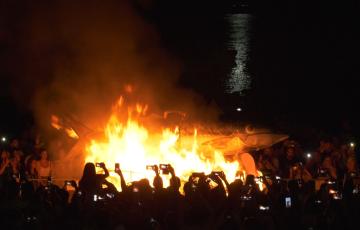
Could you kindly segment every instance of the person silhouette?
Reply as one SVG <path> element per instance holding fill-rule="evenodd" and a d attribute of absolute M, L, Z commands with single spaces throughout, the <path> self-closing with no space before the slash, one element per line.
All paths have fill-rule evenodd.
<path fill-rule="evenodd" d="M 85 167 L 84 168 L 83 175 L 80 181 L 79 182 L 79 189 L 85 194 L 95 194 L 102 190 L 102 185 L 105 181 L 105 180 L 109 175 L 109 173 L 104 163 L 99 163 L 99 167 L 100 167 L 104 170 L 104 174 L 96 174 L 95 165 L 92 163 L 86 163 Z"/>

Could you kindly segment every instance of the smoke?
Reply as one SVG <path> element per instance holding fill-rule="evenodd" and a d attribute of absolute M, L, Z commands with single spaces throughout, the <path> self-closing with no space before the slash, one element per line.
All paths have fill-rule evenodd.
<path fill-rule="evenodd" d="M 70 177 L 81 174 L 79 164 L 84 159 L 81 155 L 88 139 L 80 139 L 69 154 L 63 151 L 64 146 L 59 139 L 51 137 L 53 130 L 50 125 L 50 118 L 52 114 L 72 117 L 94 130 L 103 128 L 109 116 L 112 106 L 123 92 L 126 85 L 131 84 L 134 90 L 129 99 L 133 102 L 138 101 L 149 104 L 149 113 L 160 113 L 166 110 L 181 110 L 191 114 L 212 117 L 217 113 L 203 105 L 202 99 L 190 90 L 175 87 L 181 71 L 179 62 L 162 48 L 161 39 L 154 26 L 142 17 L 132 1 L 121 0 L 91 1 L 72 1 L 54 0 L 52 1 L 25 1 L 14 3 L 10 1 L 2 2 L 0 9 L 1 21 L 0 40 L 7 53 L 0 59 L 4 61 L 3 73 L 9 85 L 11 95 L 21 107 L 27 107 L 33 112 L 36 124 L 43 134 L 53 158 L 67 163 L 58 166 L 63 168 L 56 169 L 58 176 Z M 141 1 L 142 6 L 147 8 L 151 6 L 151 1 Z"/>
<path fill-rule="evenodd" d="M 128 1 L 108 1 L 99 5 L 95 3 L 83 5 L 74 3 L 70 5 L 60 2 L 54 8 L 54 12 L 51 16 L 51 20 L 46 21 L 35 13 L 31 26 L 31 35 L 29 47 L 36 47 L 49 52 L 55 52 L 53 79 L 48 86 L 36 94 L 36 108 L 41 110 L 36 114 L 46 114 L 43 109 L 53 112 L 57 110 L 74 113 L 84 123 L 93 124 L 92 118 L 99 122 L 109 111 L 110 106 L 122 92 L 125 84 L 132 84 L 142 90 L 135 93 L 140 97 L 151 101 L 156 99 L 148 97 L 156 95 L 149 92 L 156 92 L 153 87 L 157 87 L 160 92 L 172 85 L 178 76 L 178 71 L 171 59 L 161 48 L 157 36 L 152 27 L 145 22 L 135 11 Z M 43 34 L 50 36 L 43 38 Z"/>
<path fill-rule="evenodd" d="M 12 25 L 8 31 L 12 41 L 7 45 L 13 49 L 8 66 L 12 84 L 12 93 L 15 98 L 24 105 L 29 105 L 34 112 L 36 122 L 39 126 L 44 128 L 49 126 L 49 118 L 51 114 L 70 114 L 92 128 L 101 127 L 107 119 L 111 106 L 123 92 L 124 85 L 131 84 L 136 88 L 132 99 L 147 102 L 153 111 L 162 111 L 168 109 L 195 110 L 194 101 L 201 103 L 201 98 L 195 95 L 189 90 L 181 90 L 175 87 L 180 71 L 180 64 L 161 47 L 161 40 L 154 27 L 144 19 L 135 8 L 132 1 L 88 1 L 84 3 L 76 1 L 58 1 L 24 2 L 23 6 L 7 4 L 4 9 L 11 10 L 7 17 Z"/>

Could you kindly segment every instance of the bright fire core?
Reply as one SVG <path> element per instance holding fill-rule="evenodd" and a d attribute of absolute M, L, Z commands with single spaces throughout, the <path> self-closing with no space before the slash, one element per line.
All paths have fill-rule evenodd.
<path fill-rule="evenodd" d="M 119 176 L 112 170 L 115 163 L 120 163 L 120 167 L 124 175 L 126 182 L 130 182 L 146 178 L 152 183 L 155 173 L 146 169 L 146 165 L 163 164 L 171 164 L 175 170 L 176 175 L 183 181 L 187 181 L 192 172 L 202 172 L 209 173 L 212 171 L 224 171 L 229 182 L 235 180 L 236 173 L 240 168 L 238 161 L 229 162 L 225 160 L 223 153 L 214 149 L 208 149 L 203 151 L 198 144 L 198 135 L 195 127 L 190 143 L 183 143 L 179 127 L 161 127 L 154 131 L 140 122 L 140 118 L 145 115 L 148 107 L 138 104 L 134 106 L 124 106 L 124 100 L 122 96 L 114 107 L 105 129 L 105 137 L 100 140 L 92 139 L 86 148 L 86 155 L 85 162 L 104 162 L 110 170 L 110 176 L 109 180 L 120 190 Z M 164 182 L 164 186 L 168 186 L 168 179 L 166 175 L 162 175 Z"/>

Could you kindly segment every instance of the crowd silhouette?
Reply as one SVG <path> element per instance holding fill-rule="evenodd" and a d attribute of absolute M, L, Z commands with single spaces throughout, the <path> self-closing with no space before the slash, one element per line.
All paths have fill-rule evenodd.
<path fill-rule="evenodd" d="M 120 180 L 120 185 L 114 185 L 108 181 L 109 171 L 104 163 L 86 163 L 82 176 L 78 182 L 73 180 L 65 181 L 63 186 L 58 186 L 53 183 L 51 176 L 51 165 L 45 149 L 39 149 L 38 158 L 28 158 L 26 163 L 22 161 L 24 157 L 20 150 L 3 149 L 1 153 L 0 172 L 1 177 L 0 186 L 0 225 L 6 229 L 214 229 L 357 229 L 360 212 L 360 202 L 358 168 L 354 156 L 354 149 L 342 147 L 343 153 L 335 153 L 334 147 L 323 141 L 318 150 L 310 156 L 306 155 L 301 159 L 295 142 L 286 142 L 280 149 L 284 154 L 278 156 L 274 148 L 264 149 L 253 154 L 259 169 L 264 173 L 260 178 L 249 174 L 243 181 L 239 178 L 229 184 L 225 173 L 221 171 L 214 171 L 209 174 L 202 172 L 193 172 L 186 182 L 182 182 L 175 172 L 173 166 L 168 164 L 148 165 L 146 169 L 154 171 L 154 180 L 125 181 L 120 164 L 115 164 L 114 169 Z M 169 186 L 165 187 L 161 174 L 170 174 Z M 97 167 L 102 169 L 103 174 L 96 174 Z M 259 188 L 259 183 L 263 184 L 264 189 Z M 115 187 L 120 186 L 121 192 Z M 40 175 L 36 172 L 43 170 Z"/>

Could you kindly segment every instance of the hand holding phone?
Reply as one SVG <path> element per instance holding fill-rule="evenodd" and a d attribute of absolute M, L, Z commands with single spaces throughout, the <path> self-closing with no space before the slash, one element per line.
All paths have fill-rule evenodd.
<path fill-rule="evenodd" d="M 205 177 L 205 173 L 203 172 L 193 172 L 190 178 L 192 182 L 192 183 L 196 183 L 196 185 L 199 181 L 204 179 Z"/>
<path fill-rule="evenodd" d="M 146 168 L 148 170 L 158 171 L 157 170 L 157 165 L 147 165 Z"/>
<path fill-rule="evenodd" d="M 95 166 L 98 167 L 103 168 L 104 170 L 105 166 L 105 163 L 103 162 L 99 162 L 101 163 L 96 163 Z"/>
<path fill-rule="evenodd" d="M 170 172 L 170 164 L 160 164 L 160 169 L 164 175 L 168 175 Z"/>
<path fill-rule="evenodd" d="M 116 173 L 120 172 L 120 164 L 119 163 L 115 163 L 115 171 Z"/>

